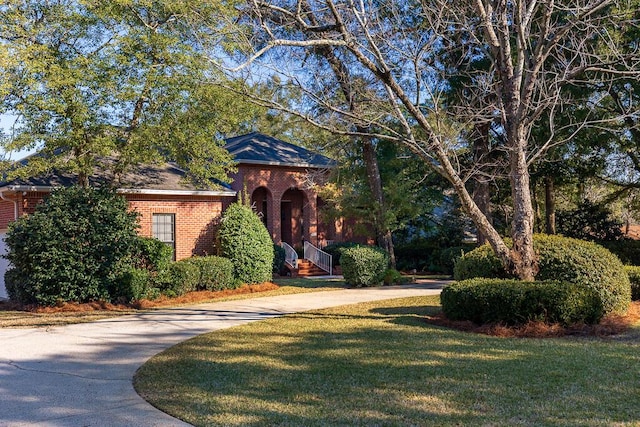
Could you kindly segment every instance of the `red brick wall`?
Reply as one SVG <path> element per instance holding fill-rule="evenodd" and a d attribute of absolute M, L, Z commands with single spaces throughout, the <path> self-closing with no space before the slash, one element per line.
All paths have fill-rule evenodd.
<path fill-rule="evenodd" d="M 227 205 L 231 202 L 220 197 L 186 196 L 127 195 L 131 208 L 141 214 L 140 219 L 140 235 L 152 237 L 152 214 L 157 213 L 170 213 L 175 215 L 176 259 L 178 260 L 196 255 L 214 254 L 215 228 L 223 210 L 223 205 Z"/>
<path fill-rule="evenodd" d="M 228 197 L 224 198 L 213 196 L 176 196 L 132 194 L 126 196 L 130 207 L 141 214 L 139 219 L 140 225 L 139 234 L 145 236 L 152 236 L 152 213 L 170 213 L 175 214 L 176 240 L 176 256 L 177 260 L 197 255 L 214 254 L 215 229 L 214 228 L 224 209 L 236 199 Z M 25 195 L 19 194 L 15 196 L 17 201 L 18 209 L 18 215 L 33 213 L 37 204 L 42 202 L 49 193 L 39 192 L 30 192 Z M 0 230 L 5 230 L 9 222 L 14 221 L 14 204 L 9 201 L 0 200 Z"/>
<path fill-rule="evenodd" d="M 302 239 L 318 244 L 318 230 L 317 193 L 312 189 L 314 183 L 319 184 L 326 182 L 327 173 L 319 170 L 305 168 L 265 165 L 254 165 L 240 164 L 238 168 L 238 172 L 232 176 L 233 180 L 232 188 L 240 194 L 246 189 L 250 197 L 256 189 L 262 187 L 267 189 L 267 227 L 275 242 L 280 242 L 282 238 L 282 230 L 280 222 L 281 216 L 281 203 L 286 190 L 300 190 L 303 194 L 303 212 L 304 234 L 294 231 L 300 219 L 294 219 L 293 224 L 295 241 L 291 242 L 294 246 L 300 244 Z"/>
<path fill-rule="evenodd" d="M 351 241 L 364 242 L 372 240 L 367 236 L 356 233 L 355 221 L 338 221 L 334 224 L 322 224 L 322 219 L 318 207 L 318 194 L 313 190 L 314 185 L 323 185 L 327 180 L 329 171 L 305 168 L 280 166 L 239 164 L 237 173 L 233 177 L 232 188 L 240 194 L 246 189 L 250 197 L 255 190 L 262 187 L 266 189 L 267 209 L 267 227 L 273 239 L 277 243 L 283 240 L 282 228 L 280 223 L 281 215 L 281 203 L 283 199 L 292 200 L 292 217 L 299 210 L 297 198 L 292 192 L 285 194 L 288 190 L 300 190 L 303 194 L 302 206 L 304 229 L 302 235 L 297 228 L 301 221 L 295 217 L 292 221 L 293 246 L 299 245 L 303 239 L 317 246 L 323 246 L 328 241 Z M 265 194 L 261 191 L 256 204 L 257 211 L 262 211 L 262 200 Z M 284 233 L 286 239 L 289 233 Z"/>
<path fill-rule="evenodd" d="M 0 200 L 0 231 L 6 231 L 9 223 L 15 219 L 15 207 L 14 203 L 10 201 Z"/>

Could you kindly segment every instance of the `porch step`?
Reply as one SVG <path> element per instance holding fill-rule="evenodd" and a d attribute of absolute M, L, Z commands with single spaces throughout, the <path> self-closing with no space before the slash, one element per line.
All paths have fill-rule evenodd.
<path fill-rule="evenodd" d="M 328 275 L 329 273 L 321 269 L 314 264 L 308 260 L 304 259 L 298 259 L 298 267 L 297 276 L 302 277 L 319 276 Z"/>

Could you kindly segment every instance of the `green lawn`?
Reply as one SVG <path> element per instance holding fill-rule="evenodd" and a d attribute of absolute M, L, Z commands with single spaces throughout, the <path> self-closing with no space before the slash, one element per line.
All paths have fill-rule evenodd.
<path fill-rule="evenodd" d="M 421 316 L 441 310 L 436 296 L 379 302 L 306 313 L 251 324 L 197 337 L 157 355 L 141 368 L 135 378 L 135 388 L 155 406 L 194 425 L 367 426 L 521 425 L 532 426 L 589 426 L 640 425 L 640 344 L 633 340 L 561 339 L 507 339 L 462 333 L 426 324 Z"/>

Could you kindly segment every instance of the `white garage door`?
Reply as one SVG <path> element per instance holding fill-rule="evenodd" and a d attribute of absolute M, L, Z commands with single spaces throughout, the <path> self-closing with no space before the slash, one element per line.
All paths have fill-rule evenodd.
<path fill-rule="evenodd" d="M 9 264 L 8 260 L 4 258 L 0 258 L 0 299 L 8 298 L 4 282 L 4 276 L 5 272 L 8 268 Z M 0 255 L 4 255 L 6 252 L 6 246 L 4 240 L 6 233 L 0 231 Z"/>

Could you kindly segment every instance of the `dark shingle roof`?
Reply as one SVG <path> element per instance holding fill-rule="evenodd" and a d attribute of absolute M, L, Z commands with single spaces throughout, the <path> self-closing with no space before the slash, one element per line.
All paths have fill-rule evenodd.
<path fill-rule="evenodd" d="M 131 192 L 141 191 L 184 193 L 210 192 L 210 189 L 198 187 L 186 179 L 185 171 L 170 163 L 154 165 L 143 165 L 135 167 L 129 172 L 119 178 L 116 186 L 120 191 Z M 46 190 L 53 187 L 67 187 L 77 183 L 77 174 L 61 171 L 53 171 L 46 174 L 34 177 L 0 182 L 0 189 L 18 189 L 22 191 L 29 190 Z M 90 186 L 100 186 L 113 182 L 113 173 L 97 168 L 89 178 Z M 226 192 L 230 196 L 236 195 L 228 185 L 217 182 L 223 188 L 218 191 L 222 196 Z"/>
<path fill-rule="evenodd" d="M 256 132 L 226 139 L 226 143 L 225 147 L 239 164 L 256 164 L 318 168 L 330 168 L 335 166 L 335 161 L 329 158 L 306 149 L 266 135 Z"/>

